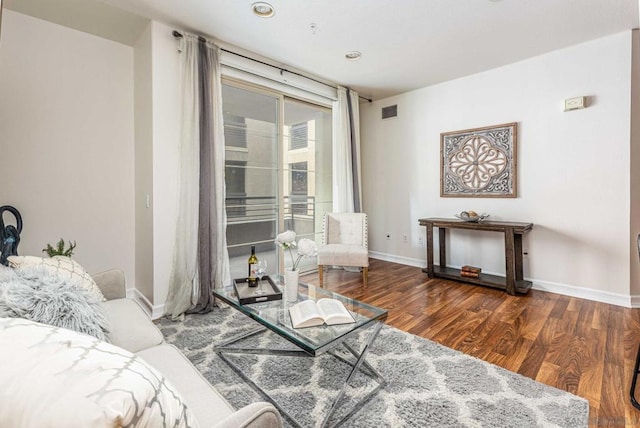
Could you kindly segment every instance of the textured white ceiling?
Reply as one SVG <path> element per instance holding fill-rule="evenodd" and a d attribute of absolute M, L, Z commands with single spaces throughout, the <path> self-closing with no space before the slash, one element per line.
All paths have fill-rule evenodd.
<path fill-rule="evenodd" d="M 251 0 L 9 0 L 6 7 L 19 9 L 16 3 L 40 3 L 42 8 L 55 8 L 55 4 L 94 3 L 101 7 L 114 6 L 144 17 L 160 21 L 179 29 L 189 30 L 259 54 L 285 65 L 358 90 L 363 95 L 377 99 L 494 68 L 575 44 L 639 27 L 638 0 L 286 0 L 270 0 L 276 11 L 275 17 L 264 19 L 254 16 L 251 11 Z M 361 61 L 347 61 L 343 55 L 350 50 L 362 51 Z M 84 19 L 97 19 L 84 12 Z M 310 29 L 311 23 L 317 26 L 315 34 Z M 65 14 L 74 14 L 70 6 Z"/>

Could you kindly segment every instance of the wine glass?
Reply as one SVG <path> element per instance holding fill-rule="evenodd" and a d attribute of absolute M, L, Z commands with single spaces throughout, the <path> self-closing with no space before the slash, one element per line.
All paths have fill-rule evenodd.
<path fill-rule="evenodd" d="M 267 272 L 267 261 L 265 260 L 259 260 L 257 264 L 256 275 L 258 279 L 259 283 L 259 287 L 256 291 L 255 294 L 260 295 L 265 294 L 268 292 L 267 291 L 263 289 L 262 278 Z"/>

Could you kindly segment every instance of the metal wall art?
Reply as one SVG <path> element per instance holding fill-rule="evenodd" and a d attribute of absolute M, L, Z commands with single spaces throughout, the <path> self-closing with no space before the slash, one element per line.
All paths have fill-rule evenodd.
<path fill-rule="evenodd" d="M 517 122 L 494 126 L 450 132 L 441 133 L 441 197 L 496 197 L 509 198 L 516 197 L 517 157 Z"/>

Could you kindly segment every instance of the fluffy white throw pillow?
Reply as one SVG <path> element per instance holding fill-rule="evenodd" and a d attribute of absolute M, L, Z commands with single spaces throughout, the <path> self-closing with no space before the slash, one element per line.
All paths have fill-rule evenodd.
<path fill-rule="evenodd" d="M 79 264 L 74 260 L 68 257 L 62 256 L 56 256 L 49 258 L 45 258 L 33 256 L 9 256 L 8 259 L 10 266 L 18 270 L 35 266 L 39 266 L 51 273 L 59 276 L 64 279 L 77 280 L 81 286 L 85 288 L 103 301 L 106 300 L 99 288 L 89 273 Z"/>
<path fill-rule="evenodd" d="M 0 416 L 0 426 L 5 427 L 181 427 L 196 427 L 197 423 L 175 388 L 157 371 L 136 355 L 117 347 L 88 336 L 64 329 L 15 318 L 0 318 Z"/>
<path fill-rule="evenodd" d="M 107 340 L 110 325 L 103 303 L 99 297 L 82 286 L 80 278 L 67 279 L 47 269 L 41 264 L 31 266 L 24 266 L 20 269 L 4 268 L 0 271 L 0 317 L 23 318 L 38 322 L 74 330 L 83 333 L 88 334 L 102 340 Z"/>

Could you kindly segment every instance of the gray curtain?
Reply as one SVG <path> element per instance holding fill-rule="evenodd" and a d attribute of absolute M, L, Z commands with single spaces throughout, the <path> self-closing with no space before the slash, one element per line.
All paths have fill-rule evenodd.
<path fill-rule="evenodd" d="M 224 140 L 219 53 L 218 47 L 199 38 L 200 136 L 200 184 L 198 239 L 198 266 L 200 285 L 195 307 L 186 313 L 206 313 L 212 309 L 214 302 L 212 290 L 217 287 L 221 287 L 230 282 L 229 263 L 226 236 L 225 188 L 224 177 Z"/>
<path fill-rule="evenodd" d="M 183 101 L 178 220 L 174 253 L 174 261 L 165 310 L 173 319 L 181 319 L 185 313 L 207 313 L 214 306 L 213 290 L 230 283 L 230 272 L 226 236 L 225 190 L 224 177 L 224 139 L 219 52 L 217 46 L 198 36 L 183 34 L 181 51 L 183 55 Z"/>
<path fill-rule="evenodd" d="M 360 167 L 359 163 L 360 159 L 359 146 L 359 121 L 357 116 L 359 116 L 358 101 L 357 93 L 348 89 L 346 92 L 347 98 L 347 107 L 349 122 L 349 143 L 351 151 L 351 171 L 353 190 L 353 196 L 354 212 L 358 213 L 362 211 L 361 202 L 361 192 L 360 171 Z M 353 97 L 355 93 L 355 100 Z"/>

